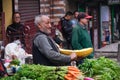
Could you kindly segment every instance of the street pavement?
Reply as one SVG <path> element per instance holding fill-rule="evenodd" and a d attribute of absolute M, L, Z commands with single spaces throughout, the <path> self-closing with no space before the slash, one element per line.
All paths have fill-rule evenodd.
<path fill-rule="evenodd" d="M 110 53 L 114 52 L 118 52 L 118 45 L 120 42 L 119 40 L 118 42 L 114 43 L 112 43 L 103 47 L 99 49 L 96 49 L 95 52 L 112 52 Z"/>
<path fill-rule="evenodd" d="M 103 47 L 99 49 L 96 49 L 95 52 L 95 58 L 101 57 L 102 56 L 106 56 L 104 57 L 110 58 L 116 61 L 118 60 L 118 44 L 120 44 L 120 41 L 117 42 L 113 43 L 112 43 Z"/>

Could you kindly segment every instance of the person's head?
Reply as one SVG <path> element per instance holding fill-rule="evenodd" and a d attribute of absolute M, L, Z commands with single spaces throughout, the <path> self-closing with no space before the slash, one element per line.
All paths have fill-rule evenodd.
<path fill-rule="evenodd" d="M 14 14 L 13 12 L 12 19 L 13 17 L 13 22 L 16 23 L 20 23 L 20 13 L 19 12 L 15 12 Z"/>
<path fill-rule="evenodd" d="M 38 29 L 43 32 L 47 34 L 50 34 L 51 32 L 51 25 L 50 18 L 48 16 L 44 15 L 39 15 L 35 17 L 35 21 L 34 22 Z"/>
<path fill-rule="evenodd" d="M 87 25 L 89 20 L 90 19 L 93 17 L 83 12 L 80 12 L 78 16 L 78 21 L 83 25 Z"/>
<path fill-rule="evenodd" d="M 65 18 L 65 19 L 70 20 L 72 18 L 73 14 L 72 12 L 68 11 L 67 13 L 66 11 Z"/>
<path fill-rule="evenodd" d="M 76 18 L 77 20 L 77 18 L 79 14 L 79 13 L 76 9 L 73 13 L 75 19 Z"/>

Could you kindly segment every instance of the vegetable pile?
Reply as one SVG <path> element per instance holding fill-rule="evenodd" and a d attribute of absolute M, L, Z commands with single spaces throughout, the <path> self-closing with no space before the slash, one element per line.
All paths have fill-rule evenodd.
<path fill-rule="evenodd" d="M 19 65 L 20 63 L 21 62 L 17 59 L 15 59 L 11 61 L 10 64 L 13 65 Z"/>
<path fill-rule="evenodd" d="M 79 68 L 86 76 L 94 78 L 96 80 L 120 80 L 120 65 L 116 62 L 110 59 L 103 57 L 101 57 L 97 59 L 85 59 L 83 64 L 79 65 Z"/>
<path fill-rule="evenodd" d="M 52 66 L 35 65 L 34 64 L 30 65 L 31 64 L 24 64 L 26 65 L 22 65 L 20 69 L 17 73 L 12 76 L 7 77 L 0 79 L 3 80 L 82 80 L 79 78 L 82 78 L 82 74 L 79 69 L 73 66 L 62 66 L 58 67 Z"/>

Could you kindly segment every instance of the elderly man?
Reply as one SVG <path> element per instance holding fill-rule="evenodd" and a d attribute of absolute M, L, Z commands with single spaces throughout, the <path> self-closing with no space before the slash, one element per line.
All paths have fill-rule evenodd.
<path fill-rule="evenodd" d="M 34 64 L 38 64 L 50 66 L 54 66 L 69 65 L 70 63 L 70 62 L 76 59 L 76 55 L 77 54 L 73 53 L 70 55 L 64 55 L 60 53 L 58 47 L 57 47 L 55 42 L 48 36 L 51 32 L 51 27 L 50 18 L 48 16 L 44 15 L 38 15 L 40 16 L 36 16 L 35 19 L 35 25 L 37 26 L 38 30 L 38 31 L 35 36 L 33 40 L 32 52 L 33 54 L 33 62 Z"/>

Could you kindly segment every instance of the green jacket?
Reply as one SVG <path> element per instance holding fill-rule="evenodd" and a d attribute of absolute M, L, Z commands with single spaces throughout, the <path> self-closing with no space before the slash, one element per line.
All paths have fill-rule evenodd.
<path fill-rule="evenodd" d="M 77 50 L 86 48 L 93 47 L 92 44 L 90 36 L 86 28 L 83 26 L 79 24 L 78 24 L 73 28 L 72 35 L 72 46 L 74 50 Z M 86 58 L 93 58 L 94 54 L 93 52 Z"/>

